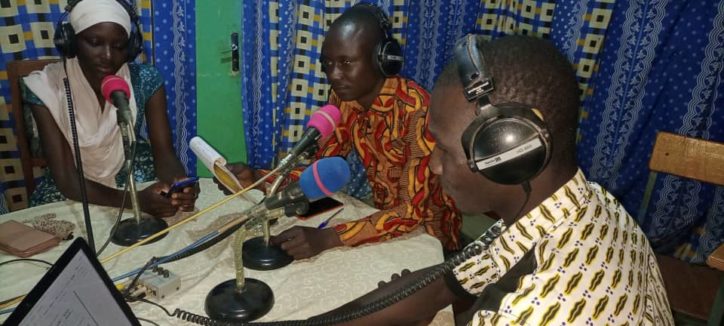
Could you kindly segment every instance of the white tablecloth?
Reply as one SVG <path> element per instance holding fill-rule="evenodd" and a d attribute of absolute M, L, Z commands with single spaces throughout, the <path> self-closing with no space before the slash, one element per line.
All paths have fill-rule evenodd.
<path fill-rule="evenodd" d="M 275 300 L 272 310 L 258 321 L 302 319 L 325 312 L 354 299 L 377 287 L 377 283 L 382 280 L 388 281 L 392 273 L 399 273 L 402 269 L 417 270 L 443 261 L 440 242 L 420 229 L 412 234 L 390 241 L 351 248 L 342 247 L 326 251 L 313 258 L 294 262 L 286 267 L 271 271 L 245 270 L 246 277 L 261 280 L 272 288 Z M 181 277 L 181 290 L 166 299 L 156 301 L 171 311 L 177 308 L 205 316 L 204 301 L 209 291 L 219 283 L 235 277 L 232 246 L 233 236 L 212 247 L 191 257 L 162 266 Z M 173 231 L 160 241 L 140 247 L 103 265 L 112 278 L 142 266 L 151 256 L 161 256 L 174 252 L 206 234 L 223 220 L 248 208 L 253 203 L 240 199 L 234 199 L 225 205 Z M 0 267 L 0 301 L 27 293 L 45 273 L 44 265 L 18 262 Z M 75 235 L 84 235 L 82 204 L 66 201 L 23 210 L 0 216 L 0 222 L 11 220 L 22 221 L 53 212 L 60 219 L 76 223 Z M 104 242 L 118 209 L 91 205 L 90 209 L 97 248 Z M 375 209 L 345 195 L 339 194 L 334 196 L 345 203 L 344 210 L 334 218 L 330 224 L 344 220 L 355 219 L 370 213 Z M 137 316 L 166 325 L 180 325 L 185 322 L 167 317 L 159 308 L 143 303 L 132 303 L 131 307 Z M 202 194 L 197 202 L 197 208 L 206 208 L 225 197 L 210 179 L 201 179 Z M 271 228 L 274 235 L 293 225 L 316 226 L 336 209 L 304 221 L 293 218 L 283 218 Z M 31 257 L 54 262 L 71 242 L 65 240 L 61 245 L 47 252 Z M 448 307 L 436 316 L 433 325 L 453 325 L 452 309 Z M 110 244 L 101 256 L 102 259 L 123 248 Z M 0 262 L 18 258 L 0 252 Z M 0 317 L 0 321 L 8 318 L 6 313 Z M 261 193 L 252 194 L 259 198 Z M 133 215 L 127 212 L 125 218 Z"/>

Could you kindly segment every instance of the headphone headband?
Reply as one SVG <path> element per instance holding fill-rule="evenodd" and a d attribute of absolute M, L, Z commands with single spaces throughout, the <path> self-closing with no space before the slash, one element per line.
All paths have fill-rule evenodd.
<path fill-rule="evenodd" d="M 471 102 L 488 96 L 494 89 L 493 79 L 486 70 L 484 57 L 482 53 L 478 48 L 476 35 L 468 34 L 457 42 L 454 51 L 457 61 L 459 75 L 464 86 L 464 94 L 467 100 Z"/>
<path fill-rule="evenodd" d="M 385 12 L 379 7 L 371 3 L 360 2 L 352 7 L 359 7 L 368 9 L 375 17 L 381 30 L 385 36 L 386 39 L 391 39 L 392 35 L 391 28 L 392 30 L 392 25 L 387 16 Z"/>
<path fill-rule="evenodd" d="M 386 77 L 397 74 L 401 69 L 404 60 L 400 44 L 394 38 L 392 34 L 392 24 L 383 10 L 379 7 L 371 3 L 362 2 L 354 5 L 353 8 L 357 7 L 361 8 L 374 16 L 383 35 L 383 39 L 376 46 L 374 54 L 374 60 L 381 74 Z"/>
<path fill-rule="evenodd" d="M 71 58 L 75 56 L 75 40 L 76 34 L 70 22 L 66 21 L 71 12 L 82 0 L 70 0 L 65 7 L 65 11 L 61 16 L 57 23 L 53 40 L 56 47 L 61 54 L 66 57 Z M 131 21 L 131 29 L 128 40 L 128 62 L 132 61 L 142 52 L 143 40 L 139 21 L 139 17 L 135 9 L 135 5 L 124 0 L 116 0 L 125 10 L 128 14 Z"/>

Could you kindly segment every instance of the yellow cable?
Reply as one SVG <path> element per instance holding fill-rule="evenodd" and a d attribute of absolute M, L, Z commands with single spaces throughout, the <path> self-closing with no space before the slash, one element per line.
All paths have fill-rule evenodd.
<path fill-rule="evenodd" d="M 133 249 L 146 243 L 184 224 L 193 220 L 206 213 L 215 209 L 229 201 L 255 188 L 279 170 L 279 166 L 248 187 L 241 190 L 200 211 L 172 226 L 158 232 L 149 237 L 130 246 L 116 252 L 104 258 L 100 262 L 103 264 L 119 256 L 128 252 Z M 26 294 L 10 299 L 4 302 L 0 303 L 0 309 L 4 309 L 16 305 L 22 301 L 27 294 Z M 124 286 L 119 284 L 116 288 Z"/>
<path fill-rule="evenodd" d="M 112 254 L 100 260 L 102 264 L 107 262 L 138 247 L 167 233 L 172 230 L 193 220 L 204 214 L 213 210 L 224 204 L 232 199 L 241 195 L 258 186 L 268 178 L 279 170 L 277 167 L 251 185 L 233 194 L 228 196 L 220 201 L 173 225 L 152 235 L 145 239 Z"/>

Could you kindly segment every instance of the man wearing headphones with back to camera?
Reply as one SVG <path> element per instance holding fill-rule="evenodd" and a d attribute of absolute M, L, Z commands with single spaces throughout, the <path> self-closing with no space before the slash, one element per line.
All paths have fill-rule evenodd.
<path fill-rule="evenodd" d="M 325 37 L 320 60 L 332 90 L 328 103 L 338 106 L 341 112 L 341 120 L 333 135 L 317 154 L 317 158 L 333 156 L 346 156 L 355 150 L 363 165 L 372 190 L 374 206 L 381 211 L 358 220 L 323 229 L 296 226 L 270 239 L 296 259 L 311 257 L 327 249 L 344 245 L 351 246 L 386 240 L 410 232 L 420 226 L 439 239 L 446 250 L 459 250 L 458 239 L 461 224 L 460 216 L 449 197 L 443 194 L 437 178 L 430 172 L 429 161 L 434 142 L 426 131 L 429 94 L 415 82 L 397 75 L 402 65 L 402 50 L 391 34 L 391 24 L 380 8 L 368 3 L 359 3 L 345 11 L 331 26 Z M 242 164 L 235 164 L 228 166 L 246 187 L 259 178 L 261 173 Z"/>
<path fill-rule="evenodd" d="M 453 60 L 439 76 L 432 94 L 429 128 L 436 141 L 431 164 L 434 173 L 441 176 L 441 183 L 462 211 L 473 213 L 494 212 L 502 218 L 459 255 L 443 264 L 400 276 L 395 274 L 389 283 L 382 283 L 378 289 L 319 318 L 335 318 L 386 296 L 407 293 L 412 283 L 418 290 L 405 298 L 396 298 L 385 308 L 349 322 L 358 325 L 427 324 L 440 309 L 459 299 L 475 300 L 470 311 L 458 315 L 458 322 L 478 325 L 674 325 L 655 256 L 643 232 L 615 198 L 598 185 L 587 181 L 576 162 L 575 148 L 579 103 L 577 83 L 570 63 L 548 41 L 524 36 L 507 36 L 485 44 L 479 36 L 468 35 L 457 43 Z"/>
<path fill-rule="evenodd" d="M 156 217 L 173 216 L 179 209 L 192 211 L 198 191 L 197 187 L 188 187 L 168 198 L 161 195 L 174 181 L 186 178 L 186 173 L 173 148 L 166 110 L 166 96 L 161 75 L 153 66 L 131 63 L 141 51 L 142 40 L 135 11 L 125 0 L 85 0 L 70 2 L 56 28 L 55 45 L 64 57 L 63 62 L 49 64 L 41 71 L 36 71 L 24 78 L 23 97 L 29 103 L 37 126 L 43 153 L 49 165 L 40 183 L 31 196 L 31 206 L 67 199 L 80 200 L 80 187 L 74 158 L 73 145 L 69 116 L 69 106 L 74 110 L 89 203 L 107 206 L 120 206 L 124 192 L 116 188 L 127 182 L 123 167 L 125 158 L 121 132 L 116 121 L 116 111 L 104 98 L 101 91 L 101 81 L 108 75 L 118 75 L 129 83 L 131 90 L 129 101 L 137 141 L 133 172 L 138 182 L 160 180 L 138 193 L 141 210 Z M 130 208 L 131 200 L 126 197 L 126 206 Z M 67 77 L 69 89 L 64 84 Z M 63 22 L 65 15 L 70 22 Z"/>

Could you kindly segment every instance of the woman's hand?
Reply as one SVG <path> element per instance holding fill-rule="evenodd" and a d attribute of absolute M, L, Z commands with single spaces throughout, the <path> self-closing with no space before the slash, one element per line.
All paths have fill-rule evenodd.
<path fill-rule="evenodd" d="M 241 185 L 241 186 L 245 188 L 257 181 L 261 177 L 260 172 L 256 170 L 243 163 L 230 163 L 225 166 L 237 179 Z M 231 193 L 215 176 L 213 180 L 217 185 L 219 190 L 223 191 L 225 195 L 230 195 Z M 263 187 L 259 186 L 257 189 L 264 191 Z"/>
<path fill-rule="evenodd" d="M 155 217 L 167 217 L 175 215 L 179 207 L 172 204 L 172 200 L 161 195 L 161 192 L 169 188 L 168 184 L 161 182 L 157 182 L 138 192 L 138 197 L 141 210 Z"/>
<path fill-rule="evenodd" d="M 183 211 L 189 212 L 193 210 L 195 206 L 195 202 L 200 192 L 200 187 L 197 181 L 191 185 L 186 187 L 180 192 L 175 192 L 170 195 L 172 205 L 179 208 Z"/>

